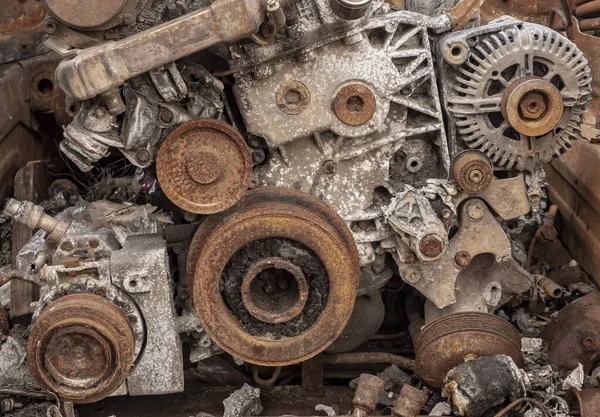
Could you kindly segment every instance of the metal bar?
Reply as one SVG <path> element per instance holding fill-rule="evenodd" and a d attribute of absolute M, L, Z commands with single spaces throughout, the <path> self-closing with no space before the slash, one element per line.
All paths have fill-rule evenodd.
<path fill-rule="evenodd" d="M 404 357 L 383 352 L 364 352 L 360 353 L 349 353 L 325 355 L 323 357 L 323 364 L 362 364 L 385 363 L 396 365 L 398 368 L 408 370 L 414 371 L 416 367 L 415 361 Z"/>

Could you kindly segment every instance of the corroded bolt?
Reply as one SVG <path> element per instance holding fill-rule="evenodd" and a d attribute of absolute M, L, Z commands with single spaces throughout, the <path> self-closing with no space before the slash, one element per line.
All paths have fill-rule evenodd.
<path fill-rule="evenodd" d="M 415 284 L 419 282 L 421 278 L 421 276 L 420 272 L 416 269 L 411 269 L 405 274 L 404 275 L 404 279 L 410 284 Z"/>
<path fill-rule="evenodd" d="M 461 250 L 456 253 L 455 257 L 455 261 L 457 265 L 461 267 L 465 267 L 467 266 L 471 263 L 472 259 L 472 255 L 468 251 L 464 250 Z"/>
<path fill-rule="evenodd" d="M 442 212 L 442 217 L 447 220 L 448 218 L 449 220 L 452 216 L 452 211 L 449 209 L 444 209 Z"/>
<path fill-rule="evenodd" d="M 173 113 L 169 110 L 167 109 L 163 109 L 160 113 L 160 120 L 164 123 L 169 124 L 173 122 L 174 117 Z"/>
<path fill-rule="evenodd" d="M 69 227 L 69 223 L 56 219 L 44 213 L 44 209 L 40 206 L 34 204 L 28 201 L 21 201 L 9 199 L 4 209 L 6 213 L 12 215 L 14 220 L 26 226 L 31 230 L 40 229 L 47 232 L 46 240 L 53 242 L 58 242 Z"/>
<path fill-rule="evenodd" d="M 65 241 L 60 245 L 60 249 L 66 252 L 71 251 L 74 249 L 74 245 L 69 241 Z"/>
<path fill-rule="evenodd" d="M 520 108 L 522 112 L 524 117 L 530 119 L 538 119 L 545 113 L 546 109 L 546 103 L 543 96 L 538 93 L 528 93 L 523 99 L 520 104 Z"/>
<path fill-rule="evenodd" d="M 355 417 L 364 417 L 368 416 L 374 412 L 379 402 L 380 397 L 383 393 L 385 386 L 385 384 L 383 380 L 376 376 L 367 374 L 361 374 L 356 392 L 353 399 L 353 404 L 354 408 L 352 416 Z"/>
<path fill-rule="evenodd" d="M 424 236 L 419 245 L 419 248 L 422 254 L 430 258 L 434 258 L 439 256 L 443 251 L 445 247 L 444 240 L 439 236 L 435 234 L 431 234 Z"/>
<path fill-rule="evenodd" d="M 136 154 L 137 157 L 141 163 L 145 163 L 149 161 L 150 159 L 150 153 L 145 149 L 140 149 Z"/>
<path fill-rule="evenodd" d="M 96 238 L 90 238 L 88 241 L 88 245 L 92 248 L 96 248 L 98 247 L 100 243 L 98 239 Z"/>
<path fill-rule="evenodd" d="M 472 220 L 476 221 L 481 219 L 486 214 L 486 210 L 485 206 L 482 201 L 476 200 L 468 203 L 466 210 L 468 217 Z"/>

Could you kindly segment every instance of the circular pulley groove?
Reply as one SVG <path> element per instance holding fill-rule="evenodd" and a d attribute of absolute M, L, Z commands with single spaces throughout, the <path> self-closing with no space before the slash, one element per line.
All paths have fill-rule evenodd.
<path fill-rule="evenodd" d="M 129 374 L 133 361 L 135 346 L 134 336 L 130 323 L 118 307 L 109 301 L 99 296 L 87 294 L 75 294 L 65 296 L 54 302 L 43 312 L 33 326 L 28 340 L 27 351 L 30 372 L 42 387 L 56 393 L 62 400 L 77 403 L 89 403 L 98 401 L 109 395 L 123 384 Z"/>
<path fill-rule="evenodd" d="M 226 212 L 208 219 L 201 225 L 194 239 L 191 256 L 196 258 L 193 274 L 188 277 L 197 313 L 207 332 L 220 347 L 234 356 L 251 363 L 268 366 L 282 366 L 301 362 L 323 351 L 339 336 L 350 316 L 356 295 L 359 275 L 358 258 L 354 244 L 347 246 L 347 236 L 336 229 L 343 223 L 332 210 L 311 196 L 288 190 L 260 189 L 249 193 L 234 207 Z M 241 268 L 241 278 L 253 276 L 252 268 L 260 269 L 274 260 L 262 258 L 259 252 L 252 252 L 247 256 L 249 267 L 230 263 L 243 251 L 251 250 L 254 245 L 272 246 L 276 255 L 292 254 L 279 266 L 291 274 L 300 287 L 304 278 L 308 285 L 308 298 L 311 305 L 319 307 L 320 311 L 308 311 L 306 306 L 296 318 L 298 303 L 293 302 L 282 307 L 285 314 L 291 310 L 296 324 L 303 315 L 309 315 L 313 321 L 309 326 L 299 326 L 296 333 L 273 334 L 263 329 L 283 329 L 277 326 L 295 327 L 287 323 L 276 324 L 268 317 L 248 323 L 232 305 L 231 296 L 223 292 L 223 272 L 231 273 L 232 268 Z M 313 256 L 323 265 L 317 267 L 324 276 L 318 279 L 305 264 L 293 262 L 298 260 L 294 253 L 305 250 L 308 257 Z M 326 298 L 322 304 L 311 303 L 310 296 L 315 297 L 313 280 L 327 278 Z M 329 212 L 325 215 L 320 211 L 324 207 Z M 335 218 L 333 223 L 328 220 L 328 216 Z M 302 204 L 291 203 L 295 199 Z M 280 303 L 273 308 L 282 308 Z M 279 192 L 283 198 L 276 198 Z M 228 287 L 230 280 L 225 282 Z"/>
<path fill-rule="evenodd" d="M 200 214 L 212 214 L 220 212 L 234 205 L 247 190 L 251 180 L 252 168 L 251 155 L 243 138 L 236 130 L 222 121 L 210 119 L 204 119 L 187 122 L 171 133 L 162 144 L 157 159 L 157 176 L 160 184 L 167 197 L 179 207 L 189 212 Z"/>

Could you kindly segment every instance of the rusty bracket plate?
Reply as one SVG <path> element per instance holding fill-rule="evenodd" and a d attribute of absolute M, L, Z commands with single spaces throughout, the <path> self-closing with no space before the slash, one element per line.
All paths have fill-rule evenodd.
<path fill-rule="evenodd" d="M 512 255 L 511 242 L 496 219 L 483 200 L 479 199 L 472 199 L 465 202 L 461 209 L 461 225 L 460 229 L 451 241 L 443 255 L 436 261 L 417 264 L 399 264 L 400 273 L 404 280 L 413 286 L 423 294 L 439 308 L 444 308 L 456 302 L 455 286 L 458 275 L 471 261 L 475 256 L 486 253 L 494 254 L 497 262 L 511 261 Z"/>

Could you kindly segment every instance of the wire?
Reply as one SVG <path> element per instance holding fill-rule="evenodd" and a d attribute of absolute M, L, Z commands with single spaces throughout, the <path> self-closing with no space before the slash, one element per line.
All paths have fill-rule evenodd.
<path fill-rule="evenodd" d="M 541 403 L 541 402 L 531 398 L 522 398 L 515 401 L 509 405 L 493 417 L 502 417 L 512 410 L 518 405 L 527 402 L 537 407 L 543 413 L 544 417 L 550 417 L 545 405 Z"/>

